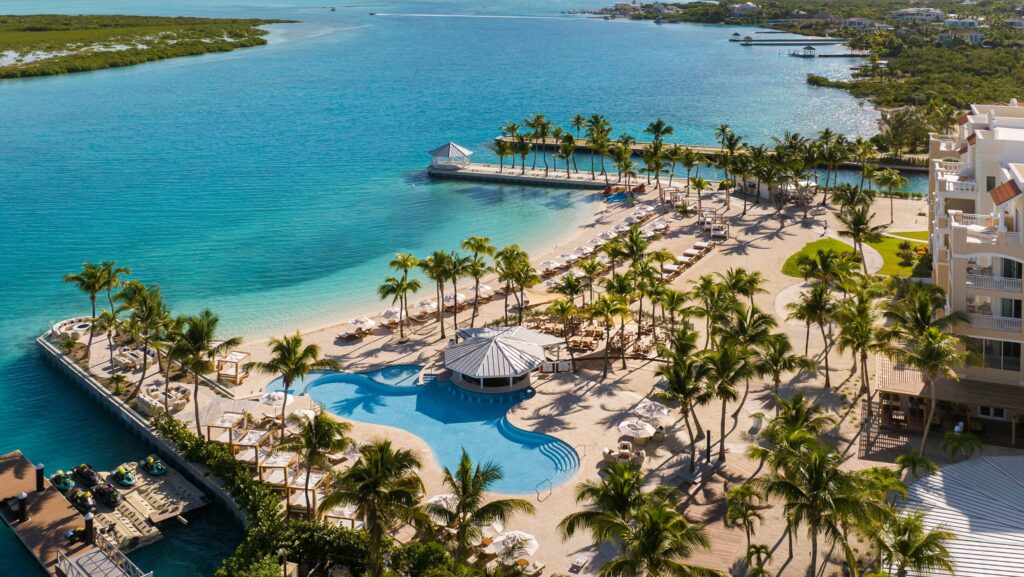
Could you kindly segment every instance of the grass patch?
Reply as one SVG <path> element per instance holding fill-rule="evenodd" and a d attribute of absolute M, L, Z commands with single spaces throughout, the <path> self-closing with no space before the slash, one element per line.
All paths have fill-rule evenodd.
<path fill-rule="evenodd" d="M 913 239 L 923 242 L 927 242 L 929 239 L 929 231 L 905 231 L 903 232 L 890 232 L 890 234 L 906 238 Z"/>
<path fill-rule="evenodd" d="M 118 67 L 175 57 L 230 51 L 239 48 L 265 44 L 266 31 L 257 26 L 286 21 L 278 20 L 149 17 L 112 15 L 104 16 L 30 15 L 26 16 L 0 16 L 0 54 L 7 54 L 7 64 L 0 67 L 0 78 L 10 78 L 53 75 Z M 15 56 L 12 63 L 9 54 L 13 52 Z"/>
<path fill-rule="evenodd" d="M 913 265 L 905 266 L 901 264 L 901 259 L 898 255 L 899 245 L 904 240 L 891 237 L 883 236 L 882 240 L 877 243 L 865 243 L 880 253 L 884 262 L 883 267 L 876 273 L 885 275 L 898 276 L 910 276 L 914 268 Z M 905 234 L 910 238 L 912 233 L 899 233 L 901 236 Z M 913 244 L 925 244 L 922 242 Z M 927 235 L 927 231 L 923 234 Z"/>
<path fill-rule="evenodd" d="M 820 250 L 826 251 L 831 250 L 838 252 L 853 252 L 852 246 L 838 240 L 830 238 L 824 238 L 807 244 L 799 251 L 790 256 L 783 265 L 781 272 L 788 276 L 799 278 L 803 278 L 798 263 L 802 255 L 814 255 Z"/>

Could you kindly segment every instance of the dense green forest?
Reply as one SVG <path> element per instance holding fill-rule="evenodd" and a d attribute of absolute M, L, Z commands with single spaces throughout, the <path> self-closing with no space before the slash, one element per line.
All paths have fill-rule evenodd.
<path fill-rule="evenodd" d="M 186 18 L 127 16 L 116 15 L 102 16 L 31 15 L 27 16 L 0 16 L 0 79 L 61 74 L 132 65 L 161 59 L 225 51 L 265 44 L 264 36 L 267 32 L 258 26 L 284 21 L 276 20 Z"/>

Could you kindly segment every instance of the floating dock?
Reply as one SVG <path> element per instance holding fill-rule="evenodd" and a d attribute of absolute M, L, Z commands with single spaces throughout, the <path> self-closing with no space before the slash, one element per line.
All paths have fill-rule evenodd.
<path fill-rule="evenodd" d="M 608 186 L 602 175 L 598 174 L 593 179 L 589 170 L 567 174 L 564 168 L 558 170 L 550 169 L 546 175 L 543 169 L 527 169 L 524 174 L 518 166 L 514 170 L 507 164 L 503 169 L 498 165 L 473 163 L 463 166 L 455 166 L 447 165 L 439 166 L 432 164 L 427 167 L 427 172 L 431 177 L 448 179 L 552 187 L 564 187 L 580 189 L 602 190 Z M 643 179 L 638 179 L 637 184 L 642 183 Z"/>
<path fill-rule="evenodd" d="M 42 467 L 32 464 L 19 450 L 0 456 L 0 495 L 4 502 L 0 515 L 48 575 L 64 577 L 146 577 L 151 575 L 138 569 L 102 536 L 98 534 L 92 542 L 72 541 L 66 537 L 69 532 L 88 528 L 87 520 L 45 477 Z"/>

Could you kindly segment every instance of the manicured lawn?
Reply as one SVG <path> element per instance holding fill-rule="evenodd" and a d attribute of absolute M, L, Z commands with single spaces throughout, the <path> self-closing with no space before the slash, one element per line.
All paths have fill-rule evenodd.
<path fill-rule="evenodd" d="M 927 242 L 929 237 L 929 231 L 905 231 L 903 232 L 891 232 L 890 234 L 902 237 L 919 240 L 923 242 Z"/>
<path fill-rule="evenodd" d="M 913 266 L 902 266 L 898 254 L 898 245 L 904 240 L 891 237 L 883 236 L 881 242 L 875 243 L 866 243 L 877 251 L 882 255 L 884 262 L 883 266 L 877 273 L 882 274 L 896 276 L 909 276 L 913 270 Z M 901 235 L 906 235 L 909 239 L 915 233 L 898 233 Z M 923 243 L 914 243 L 917 244 L 925 244 Z"/>
<path fill-rule="evenodd" d="M 803 278 L 798 265 L 798 261 L 802 255 L 812 255 L 821 250 L 833 250 L 837 252 L 852 252 L 853 250 L 851 246 L 841 241 L 829 238 L 826 238 L 806 244 L 801 250 L 787 258 L 781 270 L 784 275 L 799 278 Z"/>

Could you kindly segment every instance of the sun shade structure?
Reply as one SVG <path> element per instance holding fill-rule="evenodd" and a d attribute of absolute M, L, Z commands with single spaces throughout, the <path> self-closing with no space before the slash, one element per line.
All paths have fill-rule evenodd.
<path fill-rule="evenodd" d="M 432 159 L 432 166 L 444 168 L 460 168 L 470 165 L 470 158 L 473 152 L 453 142 L 449 142 L 429 152 Z"/>
<path fill-rule="evenodd" d="M 444 363 L 446 368 L 454 373 L 453 381 L 474 390 L 496 389 L 507 390 L 519 387 L 523 388 L 529 385 L 529 374 L 546 360 L 545 350 L 563 344 L 563 339 L 521 327 L 483 328 L 461 329 L 457 332 L 464 341 L 449 345 L 444 352 Z"/>
<path fill-rule="evenodd" d="M 1024 457 L 1012 456 L 1008 457 L 977 457 L 970 460 L 941 468 L 938 472 L 919 479 L 910 486 L 905 509 L 922 511 L 927 529 L 941 527 L 955 534 L 956 538 L 947 544 L 957 575 L 995 577 L 1017 577 L 1021 575 L 1021 553 L 1024 547 Z M 919 572 L 909 571 L 908 576 L 916 577 L 948 575 L 941 572 Z"/>

